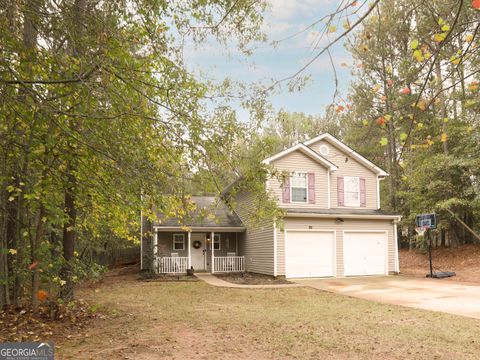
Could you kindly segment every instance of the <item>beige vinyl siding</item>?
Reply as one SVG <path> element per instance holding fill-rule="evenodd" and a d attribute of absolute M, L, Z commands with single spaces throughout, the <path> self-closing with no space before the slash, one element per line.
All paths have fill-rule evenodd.
<path fill-rule="evenodd" d="M 235 211 L 242 221 L 247 227 L 247 229 L 243 237 L 243 243 L 239 247 L 245 257 L 245 263 L 246 271 L 270 275 L 274 275 L 274 243 L 273 220 L 265 220 L 253 225 L 251 224 L 252 214 L 255 210 L 254 199 L 252 193 L 245 191 L 240 191 L 236 197 L 236 206 Z"/>
<path fill-rule="evenodd" d="M 355 231 L 357 230 L 388 231 L 388 272 L 395 272 L 395 249 L 394 226 L 392 220 L 351 219 L 344 219 L 344 223 L 336 223 L 335 219 L 329 218 L 320 219 L 312 218 L 286 218 L 284 221 L 284 228 L 287 229 L 287 236 L 289 236 L 288 229 L 302 229 L 325 230 L 336 230 L 336 272 L 338 277 L 344 276 L 343 241 L 343 230 Z M 285 275 L 285 235 L 283 229 L 277 229 L 277 248 L 278 260 L 277 275 Z"/>
<path fill-rule="evenodd" d="M 282 198 L 282 187 L 280 182 L 278 179 L 274 178 L 269 179 L 269 189 L 274 196 L 278 199 L 278 202 L 281 207 L 298 208 L 319 207 L 324 208 L 328 208 L 328 171 L 326 167 L 299 151 L 295 151 L 289 154 L 272 162 L 273 166 L 281 171 L 287 171 L 292 172 L 296 171 L 303 172 L 313 172 L 315 175 L 315 204 L 303 203 L 296 203 L 292 202 L 288 203 L 283 203 Z"/>
<path fill-rule="evenodd" d="M 366 179 L 366 207 L 349 207 L 349 208 L 372 209 L 378 209 L 377 194 L 377 175 L 373 170 L 365 166 L 353 158 L 327 141 L 321 140 L 308 146 L 319 153 L 320 145 L 326 145 L 329 149 L 329 154 L 323 156 L 332 162 L 338 167 L 337 171 L 331 173 L 331 208 L 338 208 L 337 189 L 337 176 L 349 176 L 362 177 Z"/>

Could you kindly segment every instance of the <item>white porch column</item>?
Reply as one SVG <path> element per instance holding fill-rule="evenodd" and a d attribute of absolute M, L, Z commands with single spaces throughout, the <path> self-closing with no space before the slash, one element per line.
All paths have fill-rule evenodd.
<path fill-rule="evenodd" d="M 214 265 L 214 232 L 212 232 L 211 235 L 211 273 L 213 273 L 215 272 Z"/>
<path fill-rule="evenodd" d="M 235 232 L 235 236 L 236 248 L 236 256 L 239 256 L 238 251 L 238 232 Z"/>
<path fill-rule="evenodd" d="M 154 271 L 157 272 L 158 270 L 158 232 L 155 228 L 154 230 L 153 243 L 153 261 Z"/>
<path fill-rule="evenodd" d="M 188 269 L 192 268 L 191 267 L 191 231 L 188 231 Z"/>

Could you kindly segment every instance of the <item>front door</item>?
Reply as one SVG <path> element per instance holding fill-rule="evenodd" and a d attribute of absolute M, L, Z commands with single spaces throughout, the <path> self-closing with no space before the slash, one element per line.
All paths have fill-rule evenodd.
<path fill-rule="evenodd" d="M 205 270 L 205 234 L 201 233 L 191 233 L 191 265 L 195 271 L 199 271 Z"/>

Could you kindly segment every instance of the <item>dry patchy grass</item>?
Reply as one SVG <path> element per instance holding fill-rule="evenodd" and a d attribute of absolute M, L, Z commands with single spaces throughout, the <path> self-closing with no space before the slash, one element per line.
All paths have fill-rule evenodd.
<path fill-rule="evenodd" d="M 58 344 L 61 358 L 150 359 L 166 358 L 183 359 L 187 358 L 204 359 L 226 358 L 235 359 L 315 359 L 322 358 L 347 359 L 477 359 L 480 352 L 480 321 L 446 314 L 381 304 L 305 288 L 273 289 L 236 289 L 216 288 L 203 283 L 177 283 L 143 282 L 132 277 L 103 284 L 99 289 L 85 289 L 79 294 L 89 301 L 117 310 L 117 315 L 103 320 L 98 320 L 87 332 Z"/>

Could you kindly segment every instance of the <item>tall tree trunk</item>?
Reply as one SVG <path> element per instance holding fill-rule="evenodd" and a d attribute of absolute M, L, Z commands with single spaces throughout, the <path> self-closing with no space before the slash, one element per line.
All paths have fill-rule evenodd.
<path fill-rule="evenodd" d="M 67 164 L 67 183 L 65 193 L 65 213 L 68 219 L 64 225 L 63 230 L 63 254 L 64 264 L 62 270 L 62 278 L 65 282 L 65 285 L 61 287 L 60 296 L 63 300 L 68 301 L 72 300 L 74 296 L 74 286 L 72 278 L 73 274 L 72 261 L 74 254 L 76 232 L 75 228 L 76 222 L 76 206 L 75 201 L 76 179 L 72 171 L 72 167 L 70 163 Z"/>
<path fill-rule="evenodd" d="M 75 160 L 76 154 L 73 146 L 68 146 L 69 150 L 70 156 L 67 160 L 67 173 L 65 191 L 65 205 L 64 210 L 67 220 L 63 228 L 63 251 L 64 265 L 62 271 L 62 278 L 66 283 L 61 287 L 60 296 L 64 301 L 71 301 L 74 297 L 74 292 L 72 260 L 74 255 L 76 232 L 76 219 L 77 213 L 75 199 L 76 201 L 77 181 L 75 174 Z M 70 45 L 71 55 L 79 59 L 84 55 L 83 37 L 84 32 L 83 23 L 85 17 L 86 11 L 87 0 L 75 0 L 71 11 L 72 27 Z M 75 133 L 78 129 L 78 124 L 74 118 L 70 123 L 70 129 Z"/>

